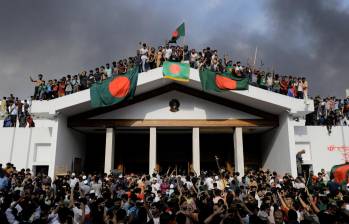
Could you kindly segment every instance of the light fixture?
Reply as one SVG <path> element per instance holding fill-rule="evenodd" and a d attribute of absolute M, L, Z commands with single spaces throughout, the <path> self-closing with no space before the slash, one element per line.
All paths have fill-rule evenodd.
<path fill-rule="evenodd" d="M 172 112 L 178 112 L 179 110 L 180 102 L 176 99 L 171 99 L 169 103 L 171 113 Z"/>

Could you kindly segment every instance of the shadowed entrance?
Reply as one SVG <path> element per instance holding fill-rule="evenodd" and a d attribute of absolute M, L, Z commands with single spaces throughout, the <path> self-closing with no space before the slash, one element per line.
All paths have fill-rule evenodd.
<path fill-rule="evenodd" d="M 165 173 L 171 166 L 171 172 L 177 165 L 177 170 L 178 174 L 187 174 L 189 165 L 192 163 L 192 130 L 190 129 L 172 130 L 168 130 L 158 129 L 157 134 L 157 162 L 161 173 Z"/>
<path fill-rule="evenodd" d="M 149 164 L 149 130 L 128 130 L 124 131 L 120 130 L 116 133 L 115 142 L 115 168 L 119 170 L 123 170 L 124 173 L 130 173 L 143 174 L 147 172 Z"/>
<path fill-rule="evenodd" d="M 218 172 L 218 169 L 215 157 L 216 155 L 219 159 L 219 163 L 220 167 L 225 169 L 228 162 L 230 162 L 232 167 L 234 158 L 234 148 L 233 133 L 200 133 L 200 147 L 201 169 L 202 171 L 209 170 Z"/>

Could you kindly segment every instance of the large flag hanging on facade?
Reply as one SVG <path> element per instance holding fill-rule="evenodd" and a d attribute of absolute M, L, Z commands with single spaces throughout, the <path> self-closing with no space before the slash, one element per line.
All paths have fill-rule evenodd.
<path fill-rule="evenodd" d="M 248 77 L 241 77 L 233 75 L 229 73 L 219 73 L 206 69 L 202 70 L 200 70 L 200 78 L 202 87 L 204 91 L 209 91 L 209 90 L 217 92 L 221 92 L 227 90 L 246 90 L 248 89 L 249 81 Z"/>
<path fill-rule="evenodd" d="M 170 39 L 169 43 L 176 43 L 177 39 L 178 39 L 183 36 L 185 36 L 185 26 L 184 21 L 173 33 L 172 31 L 171 41 Z"/>
<path fill-rule="evenodd" d="M 189 64 L 185 63 L 172 62 L 166 61 L 163 65 L 163 75 L 166 79 L 167 78 L 179 81 L 188 82 L 189 80 L 189 75 L 190 69 Z"/>
<path fill-rule="evenodd" d="M 100 83 L 96 83 L 92 86 L 90 90 L 91 104 L 92 107 L 100 107 L 109 106 L 120 102 L 126 99 L 133 97 L 136 89 L 138 77 L 138 67 L 136 66 L 131 69 L 124 74 L 109 78 Z"/>

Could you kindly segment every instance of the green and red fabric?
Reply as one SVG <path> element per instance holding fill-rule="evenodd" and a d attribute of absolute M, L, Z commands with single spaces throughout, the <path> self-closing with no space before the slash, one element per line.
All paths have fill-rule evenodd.
<path fill-rule="evenodd" d="M 211 91 L 220 92 L 228 90 L 247 90 L 249 85 L 249 81 L 248 77 L 240 77 L 233 75 L 229 73 L 217 73 L 207 69 L 203 69 L 205 70 L 200 70 L 200 78 L 202 87 L 204 91 Z"/>
<path fill-rule="evenodd" d="M 92 86 L 90 90 L 91 104 L 92 107 L 100 107 L 109 106 L 120 102 L 126 99 L 129 99 L 133 97 L 136 89 L 138 77 L 138 67 L 136 66 L 132 68 L 124 74 L 109 78 L 100 83 L 96 83 Z"/>
<path fill-rule="evenodd" d="M 330 175 L 332 180 L 333 177 L 335 181 L 335 182 L 339 184 L 343 184 L 343 181 L 346 185 L 349 175 L 349 163 L 345 163 L 347 164 L 336 165 L 332 167 Z"/>
<path fill-rule="evenodd" d="M 173 62 L 166 61 L 163 65 L 163 74 L 164 78 L 172 79 L 178 81 L 188 82 L 189 80 L 189 76 L 190 68 L 189 64 L 183 63 Z"/>
<path fill-rule="evenodd" d="M 176 42 L 180 37 L 185 36 L 185 26 L 184 21 L 173 33 L 172 31 L 171 41 L 170 39 L 169 43 L 176 43 Z"/>

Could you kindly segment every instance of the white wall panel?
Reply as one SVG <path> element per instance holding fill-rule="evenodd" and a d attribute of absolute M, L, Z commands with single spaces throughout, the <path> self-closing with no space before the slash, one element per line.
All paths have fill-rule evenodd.
<path fill-rule="evenodd" d="M 295 157 L 293 158 L 291 154 L 294 150 L 295 146 L 294 141 L 294 134 L 293 123 L 290 117 L 287 112 L 286 112 L 279 117 L 279 127 L 273 129 L 262 134 L 262 142 L 261 146 L 262 154 L 262 167 L 265 169 L 269 169 L 277 172 L 282 175 L 286 173 L 292 173 L 292 175 L 296 175 L 296 164 Z"/>
<path fill-rule="evenodd" d="M 332 145 L 338 147 L 342 147 L 341 146 L 349 148 L 349 128 L 347 125 L 346 127 L 340 126 L 331 128 L 333 133 L 329 134 L 325 126 L 300 126 L 295 128 L 295 141 L 296 149 L 293 153 L 293 157 L 297 152 L 297 147 L 307 142 L 308 142 L 310 148 L 305 150 L 312 156 L 309 159 L 307 154 L 303 157 L 306 163 L 312 164 L 314 172 L 319 172 L 323 168 L 328 171 L 330 170 L 333 165 L 341 164 L 345 162 L 343 152 L 336 150 L 331 152 L 327 148 Z"/>
<path fill-rule="evenodd" d="M 14 142 L 13 146 L 13 150 L 12 163 L 18 168 L 24 168 L 29 165 L 28 164 L 31 136 L 31 129 L 27 128 L 16 128 Z"/>
<path fill-rule="evenodd" d="M 51 148 L 51 144 L 47 143 L 36 143 L 34 146 L 34 162 L 37 163 L 49 163 L 50 161 Z"/>
<path fill-rule="evenodd" d="M 51 148 L 55 148 L 54 161 L 54 168 L 56 173 L 63 173 L 67 171 L 72 169 L 74 158 L 81 158 L 83 162 L 85 157 L 85 152 L 86 140 L 85 135 L 67 127 L 66 117 L 60 116 L 58 119 L 57 133 L 57 137 L 55 145 Z"/>
<path fill-rule="evenodd" d="M 2 163 L 4 165 L 11 160 L 12 147 L 14 132 L 15 132 L 15 128 L 2 128 L 1 126 L 0 131 L 0 145 L 1 143 L 0 152 L 0 163 Z"/>
<path fill-rule="evenodd" d="M 0 145 L 1 143 L 0 152 L 0 162 L 4 164 L 8 162 L 13 163 L 17 169 L 26 168 L 32 168 L 33 165 L 46 165 L 53 166 L 52 152 L 52 149 L 42 151 L 39 146 L 39 151 L 36 151 L 36 145 L 50 145 L 52 140 L 52 127 L 19 128 L 4 128 L 0 127 Z M 34 159 L 36 158 L 41 158 L 38 160 Z"/>

